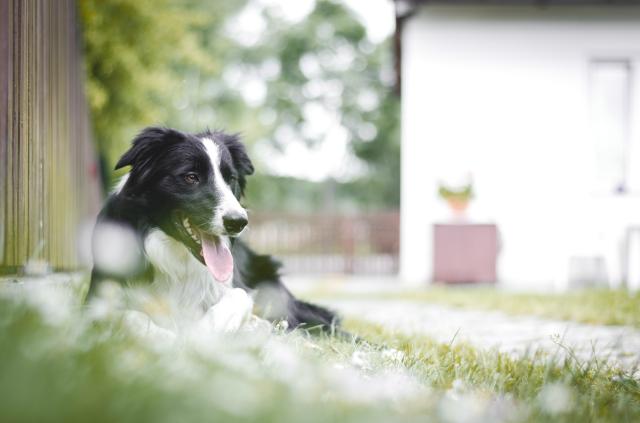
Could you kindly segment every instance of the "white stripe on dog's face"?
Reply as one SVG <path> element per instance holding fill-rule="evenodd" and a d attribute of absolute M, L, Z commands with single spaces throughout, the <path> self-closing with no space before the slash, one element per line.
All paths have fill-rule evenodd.
<path fill-rule="evenodd" d="M 234 195 L 231 189 L 224 179 L 221 173 L 220 168 L 221 159 L 219 149 L 215 142 L 208 138 L 202 138 L 201 140 L 209 157 L 214 174 L 214 183 L 219 199 L 218 204 L 215 209 L 212 225 L 214 231 L 219 234 L 224 233 L 223 216 L 230 214 L 239 214 L 246 217 L 246 211 L 239 203 L 237 199 Z"/>

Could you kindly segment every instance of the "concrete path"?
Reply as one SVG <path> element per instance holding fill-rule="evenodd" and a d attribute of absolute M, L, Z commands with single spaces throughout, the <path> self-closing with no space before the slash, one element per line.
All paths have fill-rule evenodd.
<path fill-rule="evenodd" d="M 569 354 L 568 347 L 579 360 L 587 360 L 593 357 L 606 360 L 613 366 L 631 370 L 640 362 L 640 330 L 631 327 L 617 326 L 601 326 L 523 316 L 514 317 L 500 312 L 474 311 L 408 301 L 384 300 L 336 300 L 319 301 L 345 315 L 369 321 L 409 334 L 419 333 L 427 335 L 440 342 L 467 342 L 479 348 L 488 349 L 495 348 L 502 352 L 518 356 L 541 350 L 552 356 L 556 354 L 563 356 Z"/>

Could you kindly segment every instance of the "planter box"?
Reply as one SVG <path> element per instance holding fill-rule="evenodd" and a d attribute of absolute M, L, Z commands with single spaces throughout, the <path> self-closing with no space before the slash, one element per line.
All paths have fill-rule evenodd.
<path fill-rule="evenodd" d="M 471 224 L 461 223 L 459 224 L 434 224 L 433 238 L 434 248 L 434 281 L 439 282 L 459 283 L 480 282 L 496 282 L 497 278 L 496 266 L 498 250 L 498 232 L 495 224 Z"/>

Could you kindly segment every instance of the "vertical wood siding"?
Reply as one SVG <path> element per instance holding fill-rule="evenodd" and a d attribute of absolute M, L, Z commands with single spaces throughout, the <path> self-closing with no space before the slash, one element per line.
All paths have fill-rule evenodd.
<path fill-rule="evenodd" d="M 57 269 L 73 269 L 79 266 L 77 242 L 79 226 L 96 212 L 100 197 L 96 159 L 91 141 L 87 106 L 84 98 L 81 47 L 75 0 L 0 0 L 0 272 L 10 272 L 20 268 L 30 259 L 44 260 Z"/>

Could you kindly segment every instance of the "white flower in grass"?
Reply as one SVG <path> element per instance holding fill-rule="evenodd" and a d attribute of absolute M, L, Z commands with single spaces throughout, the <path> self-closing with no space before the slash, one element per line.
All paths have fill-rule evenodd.
<path fill-rule="evenodd" d="M 325 370 L 325 374 L 328 384 L 337 398 L 355 403 L 365 404 L 377 401 L 409 401 L 424 396 L 425 392 L 420 383 L 408 373 L 399 371 L 390 371 L 378 372 L 368 375 L 353 367 L 340 368 L 336 366 Z"/>
<path fill-rule="evenodd" d="M 287 330 L 289 326 L 289 323 L 285 320 L 280 320 L 274 326 L 276 330 L 282 333 L 285 333 Z"/>
<path fill-rule="evenodd" d="M 302 376 L 304 368 L 304 362 L 301 356 L 291 344 L 272 338 L 262 347 L 262 356 L 265 364 L 274 370 L 274 375 L 278 378 L 286 382 L 297 383 Z"/>
<path fill-rule="evenodd" d="M 93 247 L 94 263 L 96 267 L 106 274 L 117 275 L 127 275 L 140 270 L 142 255 L 139 241 L 134 231 L 127 226 L 116 224 L 103 222 L 96 225 L 93 235 Z"/>
<path fill-rule="evenodd" d="M 561 383 L 553 383 L 544 386 L 538 396 L 538 401 L 543 410 L 550 414 L 555 415 L 565 413 L 571 410 L 574 406 L 574 396 L 571 388 Z"/>
<path fill-rule="evenodd" d="M 351 364 L 356 367 L 363 370 L 371 370 L 371 365 L 367 357 L 366 353 L 365 353 L 361 351 L 356 351 L 352 354 L 351 359 Z"/>
<path fill-rule="evenodd" d="M 401 363 L 405 357 L 405 355 L 402 351 L 392 348 L 388 348 L 384 350 L 383 350 L 381 355 L 383 359 L 387 360 L 393 363 Z"/>
<path fill-rule="evenodd" d="M 467 423 L 487 421 L 490 402 L 488 397 L 479 393 L 471 392 L 462 393 L 461 391 L 456 392 L 453 389 L 448 391 L 446 395 L 442 398 L 438 407 L 438 413 L 443 421 L 453 423 Z"/>
<path fill-rule="evenodd" d="M 466 389 L 466 384 L 463 380 L 459 379 L 455 379 L 452 383 L 452 390 L 458 393 L 461 393 L 465 391 Z"/>
<path fill-rule="evenodd" d="M 397 370 L 389 370 L 376 375 L 375 380 L 379 388 L 381 397 L 397 401 L 417 399 L 429 394 L 429 390 L 425 388 L 414 376 L 405 371 Z"/>
<path fill-rule="evenodd" d="M 503 394 L 493 397 L 487 408 L 486 418 L 485 420 L 489 422 L 513 422 L 526 420 L 530 412 L 526 404 L 516 402 L 512 394 Z"/>
<path fill-rule="evenodd" d="M 467 385 L 463 380 L 459 379 L 455 379 L 452 383 L 451 388 L 446 392 L 446 396 L 453 399 L 458 399 L 468 390 Z"/>
<path fill-rule="evenodd" d="M 116 280 L 104 280 L 98 287 L 97 295 L 91 302 L 88 309 L 88 315 L 91 320 L 103 320 L 114 317 L 119 309 L 123 304 L 123 291 L 121 286 Z"/>

